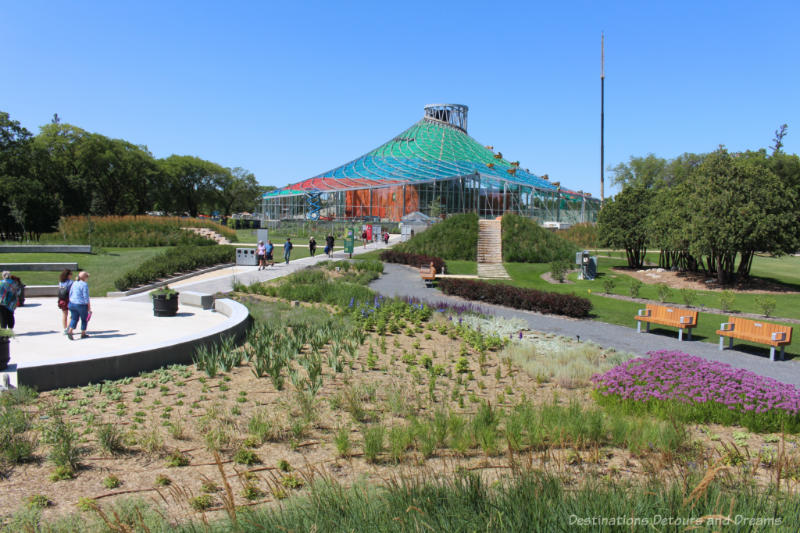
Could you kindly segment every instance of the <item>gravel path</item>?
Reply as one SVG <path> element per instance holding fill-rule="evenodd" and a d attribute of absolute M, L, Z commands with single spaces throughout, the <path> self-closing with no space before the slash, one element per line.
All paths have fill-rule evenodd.
<path fill-rule="evenodd" d="M 788 383 L 800 386 L 800 365 L 787 354 L 787 361 L 770 362 L 768 348 L 752 353 L 741 351 L 750 347 L 736 344 L 732 350 L 719 351 L 717 342 L 677 341 L 677 330 L 671 328 L 648 334 L 637 334 L 636 329 L 597 321 L 572 319 L 512 309 L 504 307 L 479 303 L 480 307 L 487 309 L 493 315 L 510 318 L 515 317 L 525 320 L 533 330 L 573 337 L 580 336 L 581 341 L 591 341 L 601 346 L 642 355 L 655 350 L 677 350 L 710 360 L 719 361 Z M 437 289 L 426 288 L 416 269 L 400 265 L 385 263 L 383 276 L 369 286 L 385 296 L 414 297 L 430 302 L 444 301 L 459 304 L 467 302 L 461 298 L 445 295 Z"/>

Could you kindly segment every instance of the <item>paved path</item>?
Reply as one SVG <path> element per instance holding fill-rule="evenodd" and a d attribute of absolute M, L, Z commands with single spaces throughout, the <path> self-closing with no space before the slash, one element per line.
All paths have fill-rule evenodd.
<path fill-rule="evenodd" d="M 272 280 L 303 269 L 322 261 L 330 259 L 323 252 L 324 244 L 320 247 L 318 243 L 317 253 L 316 257 L 306 257 L 290 261 L 289 265 L 278 260 L 283 257 L 283 250 L 281 245 L 275 245 L 275 266 L 259 271 L 257 266 L 236 266 L 199 275 L 170 285 L 171 288 L 187 291 L 193 291 L 212 294 L 219 292 L 225 293 L 233 290 L 234 283 L 240 283 L 245 285 Z M 382 243 L 370 243 L 365 247 L 356 243 L 353 256 L 377 250 L 381 250 L 400 242 L 401 235 L 391 235 L 388 246 Z M 150 302 L 150 297 L 147 292 L 120 298 L 124 300 L 131 301 Z M 342 260 L 349 256 L 341 250 L 336 250 L 332 255 L 332 260 Z"/>
<path fill-rule="evenodd" d="M 527 322 L 532 330 L 553 333 L 573 338 L 579 336 L 581 341 L 591 341 L 601 346 L 642 355 L 655 350 L 675 350 L 712 360 L 719 361 L 788 383 L 800 386 L 800 365 L 797 360 L 770 362 L 767 349 L 766 356 L 746 353 L 738 349 L 719 351 L 717 344 L 697 341 L 678 341 L 674 329 L 666 335 L 650 333 L 637 334 L 636 329 L 602 322 L 558 317 L 482 303 L 478 305 L 496 316 L 521 318 Z M 413 297 L 433 303 L 442 301 L 461 304 L 467 301 L 460 298 L 445 295 L 437 289 L 426 288 L 415 269 L 400 265 L 384 263 L 384 276 L 372 283 L 369 287 L 386 296 Z"/>

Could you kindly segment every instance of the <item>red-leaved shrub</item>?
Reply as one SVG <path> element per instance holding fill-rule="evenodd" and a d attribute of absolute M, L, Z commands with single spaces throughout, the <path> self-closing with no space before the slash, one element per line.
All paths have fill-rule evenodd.
<path fill-rule="evenodd" d="M 433 263 L 437 273 L 442 273 L 445 262 L 442 258 L 402 252 L 390 249 L 382 251 L 379 258 L 385 262 L 409 265 L 415 267 L 428 267 Z"/>
<path fill-rule="evenodd" d="M 439 287 L 444 293 L 461 297 L 468 299 L 520 309 L 578 318 L 587 317 L 593 306 L 589 300 L 575 295 L 541 291 L 502 284 L 490 283 L 468 279 L 450 278 L 440 278 Z"/>

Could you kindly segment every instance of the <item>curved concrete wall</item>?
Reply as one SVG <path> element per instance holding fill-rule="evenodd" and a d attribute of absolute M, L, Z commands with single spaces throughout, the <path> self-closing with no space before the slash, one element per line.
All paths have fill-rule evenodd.
<path fill-rule="evenodd" d="M 102 354 L 79 360 L 60 360 L 37 363 L 23 363 L 17 366 L 17 380 L 19 384 L 34 387 L 38 390 L 48 390 L 71 386 L 78 386 L 137 375 L 141 372 L 153 370 L 172 364 L 190 364 L 195 351 L 199 346 L 217 343 L 224 336 L 234 336 L 237 341 L 244 339 L 250 323 L 249 313 L 246 307 L 230 299 L 217 299 L 215 303 L 215 310 L 228 317 L 225 322 L 207 330 L 188 336 L 153 345 L 143 346 L 138 351 L 114 352 Z"/>

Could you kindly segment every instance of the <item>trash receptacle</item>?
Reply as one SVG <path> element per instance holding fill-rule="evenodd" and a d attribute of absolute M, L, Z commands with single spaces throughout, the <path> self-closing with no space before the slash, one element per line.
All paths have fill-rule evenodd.
<path fill-rule="evenodd" d="M 257 259 L 256 252 L 255 248 L 236 248 L 236 266 L 257 266 Z"/>

